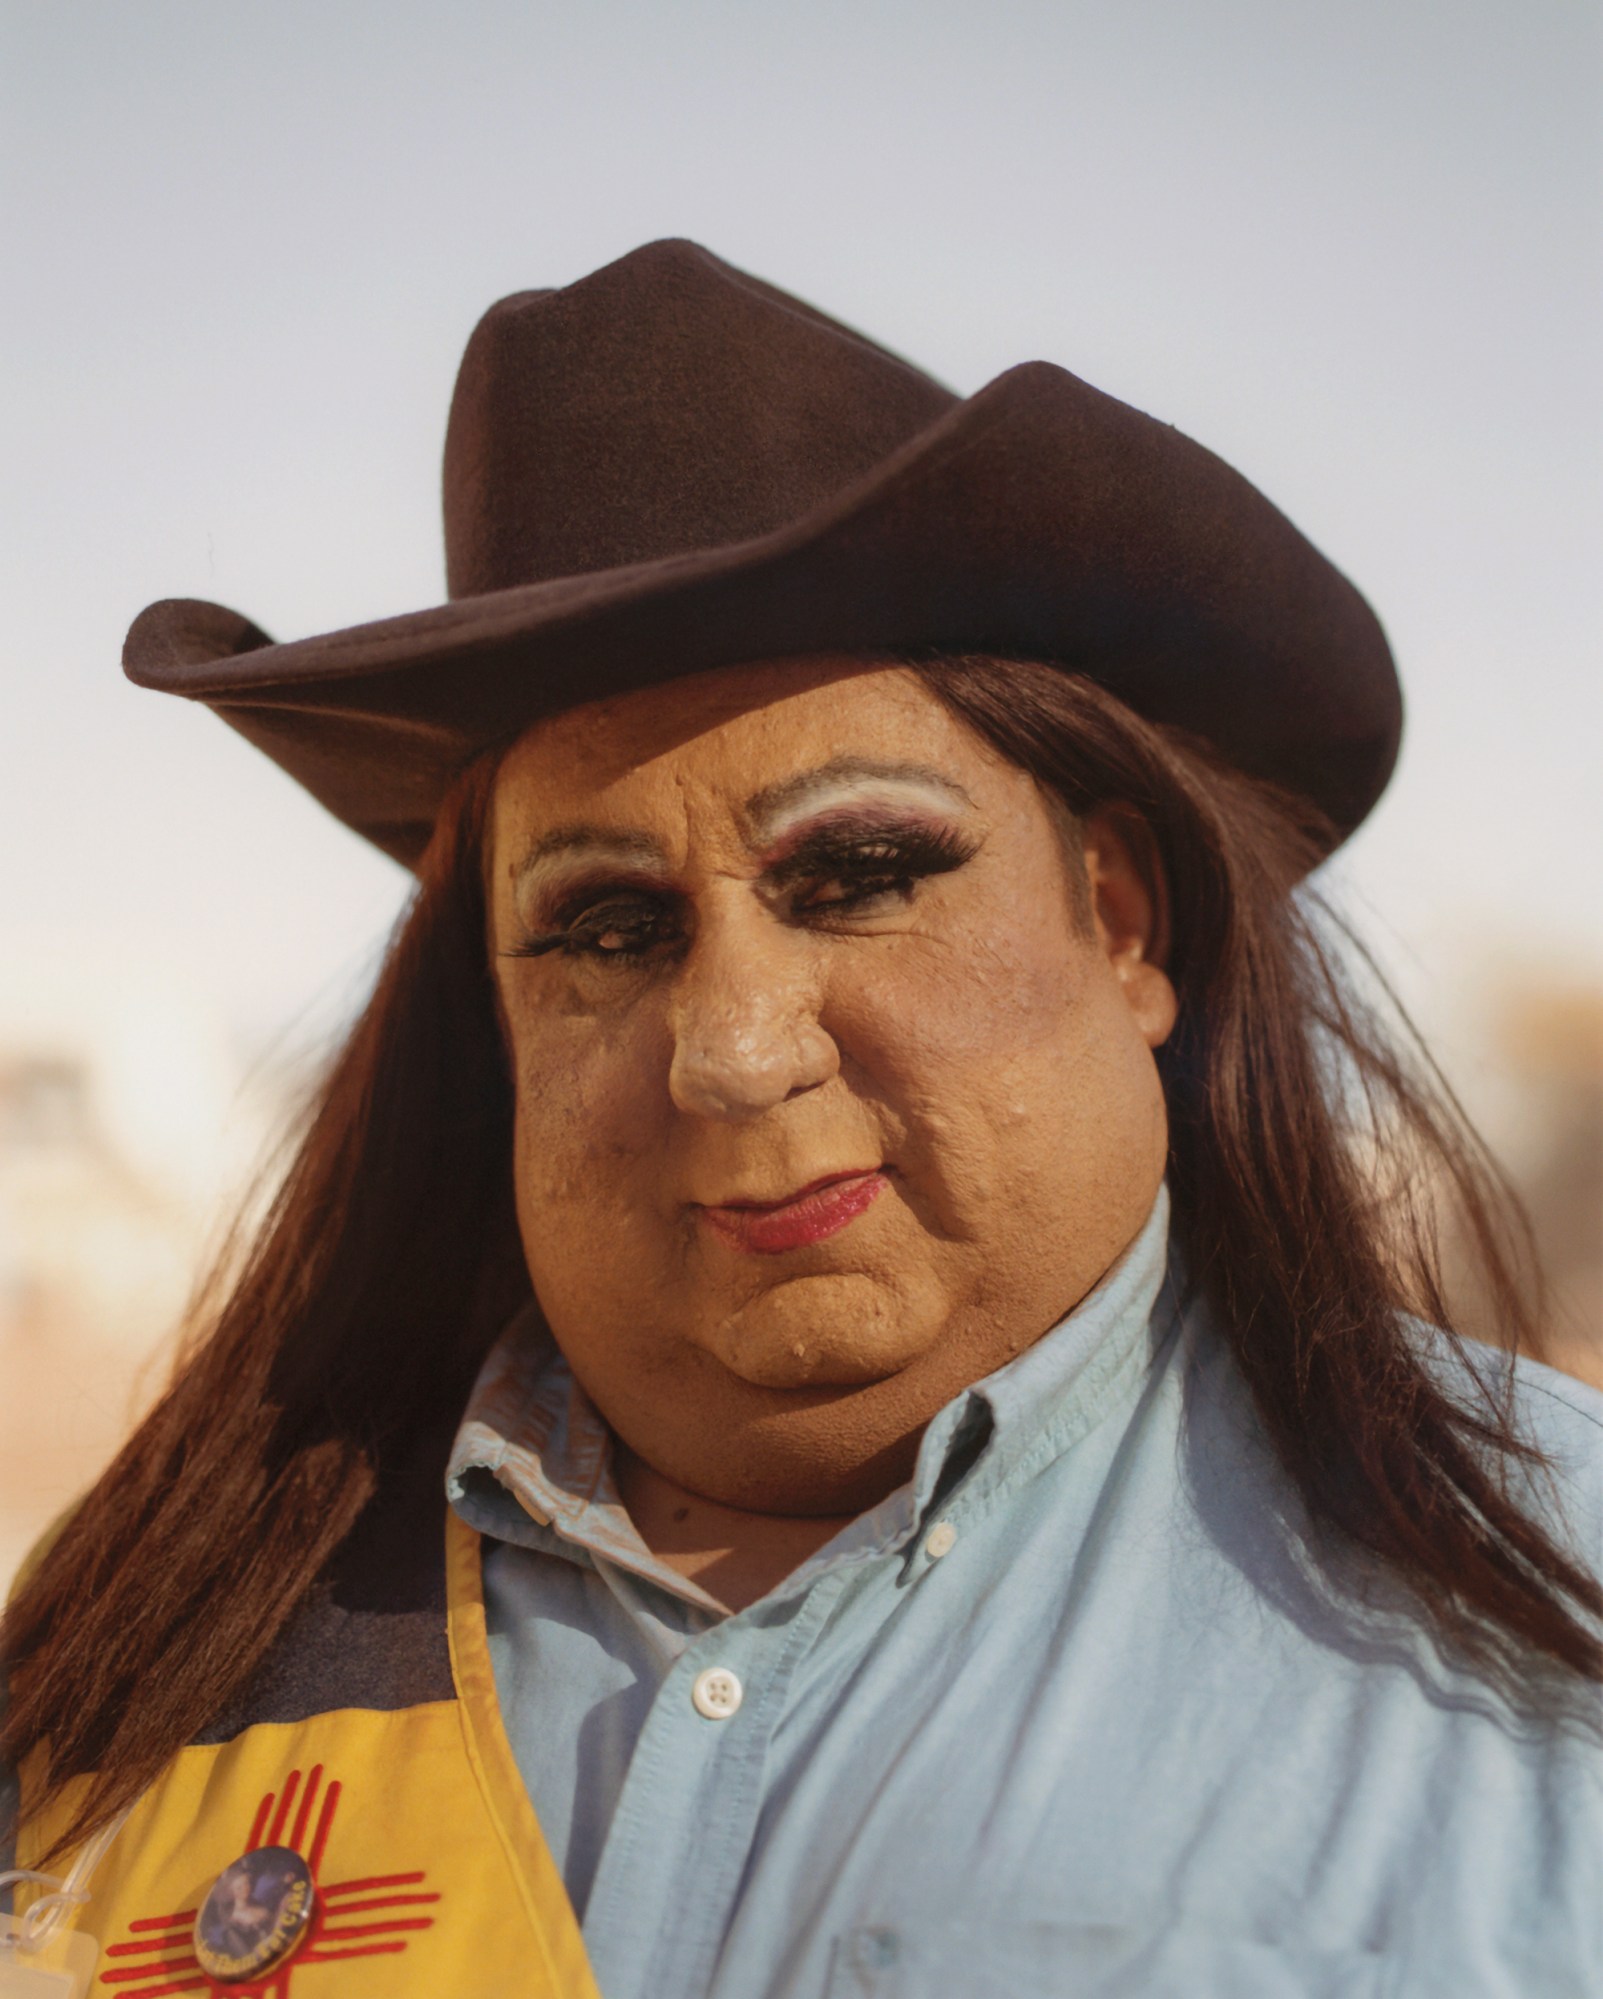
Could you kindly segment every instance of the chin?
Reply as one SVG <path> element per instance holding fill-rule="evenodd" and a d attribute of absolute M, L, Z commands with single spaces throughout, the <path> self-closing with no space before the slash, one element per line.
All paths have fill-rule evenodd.
<path fill-rule="evenodd" d="M 779 1390 L 863 1387 L 891 1379 L 921 1357 L 938 1337 L 945 1314 L 927 1281 L 910 1286 L 858 1271 L 802 1275 L 768 1287 L 736 1311 L 712 1324 L 697 1340 L 731 1375 L 756 1387 Z"/>

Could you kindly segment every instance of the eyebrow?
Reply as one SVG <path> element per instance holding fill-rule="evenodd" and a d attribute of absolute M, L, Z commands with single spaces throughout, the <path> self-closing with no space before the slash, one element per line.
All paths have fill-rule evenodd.
<path fill-rule="evenodd" d="M 666 865 L 666 852 L 654 837 L 641 831 L 628 832 L 577 822 L 552 829 L 537 840 L 519 860 L 514 871 L 514 882 L 520 884 L 549 861 L 581 852 L 586 859 L 608 861 L 623 866 L 648 866 L 660 869 Z"/>
<path fill-rule="evenodd" d="M 749 830 L 759 839 L 769 833 L 777 820 L 795 808 L 804 808 L 810 798 L 817 793 L 857 783 L 885 782 L 917 785 L 944 793 L 951 802 L 972 808 L 973 800 L 957 780 L 931 766 L 913 762 L 879 760 L 842 756 L 755 793 L 745 802 L 744 813 Z"/>
<path fill-rule="evenodd" d="M 856 783 L 888 782 L 933 788 L 960 806 L 972 807 L 972 798 L 956 779 L 928 765 L 907 761 L 888 761 L 842 756 L 754 793 L 741 808 L 748 832 L 759 840 L 769 835 L 776 821 L 805 805 L 815 795 Z M 665 849 L 655 837 L 643 831 L 623 831 L 580 821 L 553 828 L 538 838 L 517 862 L 513 882 L 520 885 L 551 861 L 578 855 L 591 862 L 662 869 L 668 865 Z"/>

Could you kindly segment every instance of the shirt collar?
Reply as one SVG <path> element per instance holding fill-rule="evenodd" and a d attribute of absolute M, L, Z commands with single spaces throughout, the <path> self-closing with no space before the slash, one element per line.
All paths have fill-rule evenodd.
<path fill-rule="evenodd" d="M 1067 1450 L 1141 1380 L 1154 1336 L 1167 1332 L 1174 1306 L 1156 1314 L 1168 1263 L 1169 1201 L 1162 1187 L 1150 1215 L 1130 1247 L 1079 1305 L 1014 1361 L 963 1391 L 937 1413 L 923 1435 L 912 1479 L 855 1520 L 785 1581 L 783 1592 L 805 1587 L 825 1570 L 893 1553 L 907 1545 L 931 1511 L 962 1489 L 966 1506 L 992 1502 Z M 687 1603 L 716 1612 L 716 1600 L 654 1558 L 634 1528 L 611 1475 L 612 1435 L 531 1307 L 510 1325 L 490 1353 L 471 1395 L 448 1462 L 446 1494 L 467 1523 L 491 1537 L 595 1563 L 607 1562 L 647 1578 Z"/>

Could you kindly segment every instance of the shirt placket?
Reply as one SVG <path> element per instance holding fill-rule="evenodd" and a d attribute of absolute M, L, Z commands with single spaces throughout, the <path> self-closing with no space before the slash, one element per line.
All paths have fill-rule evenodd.
<path fill-rule="evenodd" d="M 606 1999 L 690 1999 L 708 1987 L 757 1832 L 770 1744 L 787 1708 L 793 1682 L 846 1582 L 843 1573 L 826 1573 L 791 1599 L 764 1602 L 715 1626 L 690 1644 L 665 1678 L 640 1734 L 589 1897 L 584 1927 L 593 1968 Z"/>

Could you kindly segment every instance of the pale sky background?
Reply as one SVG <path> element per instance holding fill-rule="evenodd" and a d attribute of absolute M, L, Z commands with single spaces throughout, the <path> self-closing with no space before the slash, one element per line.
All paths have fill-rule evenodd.
<path fill-rule="evenodd" d="M 1370 595 L 1398 650 L 1411 719 L 1393 792 L 1340 864 L 1340 884 L 1452 1054 L 1458 1002 L 1485 974 L 1603 980 L 1603 562 L 1603 208 L 1598 9 L 1592 0 L 1097 0 L 705 0 L 419 5 L 407 0 L 11 0 L 0 9 L 4 533 L 0 533 L 0 951 L 10 974 L 116 994 L 154 968 L 189 979 L 247 1046 L 339 1016 L 397 905 L 405 882 L 209 714 L 124 684 L 117 659 L 128 620 L 159 595 L 214 597 L 290 638 L 439 601 L 438 455 L 457 358 L 478 313 L 508 290 L 567 282 L 653 236 L 684 233 L 904 352 L 964 393 L 1021 359 L 1045 356 L 1196 436 L 1251 476 Z"/>

